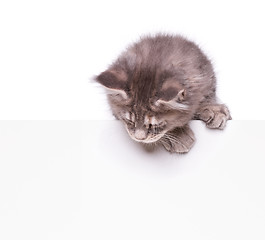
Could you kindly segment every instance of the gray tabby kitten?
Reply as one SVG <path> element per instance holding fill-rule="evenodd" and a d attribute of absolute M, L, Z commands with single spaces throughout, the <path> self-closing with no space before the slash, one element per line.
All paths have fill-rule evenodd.
<path fill-rule="evenodd" d="M 231 119 L 228 108 L 223 104 L 217 103 L 216 96 L 216 80 L 213 68 L 210 62 L 198 46 L 180 36 L 172 36 L 159 34 L 153 37 L 149 36 L 143 38 L 138 42 L 134 44 L 121 54 L 115 62 L 105 71 L 96 77 L 96 81 L 101 84 L 106 88 L 110 106 L 115 117 L 123 122 L 127 130 L 130 137 L 135 141 L 147 144 L 152 144 L 156 143 L 161 144 L 170 152 L 185 153 L 189 151 L 193 145 L 195 140 L 194 134 L 188 124 L 191 119 L 199 119 L 205 122 L 208 128 L 221 129 L 225 127 L 227 120 Z"/>

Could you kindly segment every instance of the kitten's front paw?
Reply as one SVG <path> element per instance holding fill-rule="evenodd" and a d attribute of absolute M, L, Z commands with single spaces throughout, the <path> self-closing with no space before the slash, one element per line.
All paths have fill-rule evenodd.
<path fill-rule="evenodd" d="M 219 105 L 215 104 L 217 105 L 212 105 L 204 107 L 201 111 L 199 115 L 199 118 L 204 121 L 206 122 L 206 126 L 209 128 L 214 129 L 224 129 L 227 121 L 232 119 L 230 113 L 228 109 L 225 105 Z"/>
<path fill-rule="evenodd" d="M 166 148 L 166 150 L 172 153 L 187 153 L 192 147 L 194 145 L 195 139 L 194 133 L 192 131 L 189 126 L 186 126 L 182 128 L 177 128 L 165 134 L 161 141 L 162 145 Z"/>

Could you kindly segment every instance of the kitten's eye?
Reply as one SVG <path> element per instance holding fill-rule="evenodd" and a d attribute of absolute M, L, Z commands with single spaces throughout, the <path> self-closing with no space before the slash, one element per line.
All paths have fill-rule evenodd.
<path fill-rule="evenodd" d="M 149 124 L 148 127 L 148 132 L 151 133 L 157 133 L 155 134 L 159 133 L 164 130 L 164 129 L 166 125 L 166 123 L 164 122 L 157 124 Z"/>
<path fill-rule="evenodd" d="M 124 119 L 124 120 L 128 126 L 133 127 L 135 127 L 135 122 L 132 121 L 128 119 Z"/>
<path fill-rule="evenodd" d="M 160 122 L 158 126 L 161 128 L 164 128 L 166 125 L 166 121 L 162 121 L 164 122 Z"/>
<path fill-rule="evenodd" d="M 134 126 L 135 124 L 135 115 L 132 113 L 128 111 L 126 112 L 125 113 L 123 117 L 124 122 L 125 121 L 127 125 Z"/>
<path fill-rule="evenodd" d="M 135 124 L 133 121 L 129 120 L 127 122 L 132 125 L 136 125 Z"/>

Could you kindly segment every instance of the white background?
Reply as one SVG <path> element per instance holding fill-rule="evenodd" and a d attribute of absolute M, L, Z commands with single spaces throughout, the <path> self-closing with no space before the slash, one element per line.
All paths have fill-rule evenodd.
<path fill-rule="evenodd" d="M 116 1 L 60 1 L 56 0 L 38 1 L 0 1 L 0 119 L 113 119 L 105 102 L 104 92 L 89 80 L 105 69 L 127 45 L 138 39 L 143 34 L 160 32 L 171 33 L 179 33 L 197 42 L 213 61 L 218 79 L 218 94 L 220 99 L 230 107 L 233 119 L 265 119 L 264 102 L 264 71 L 265 41 L 264 26 L 265 18 L 263 1 L 193 1 L 189 0 L 181 1 Z"/>

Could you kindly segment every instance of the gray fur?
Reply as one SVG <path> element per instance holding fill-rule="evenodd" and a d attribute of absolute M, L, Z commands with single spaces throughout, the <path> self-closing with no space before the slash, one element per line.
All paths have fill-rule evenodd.
<path fill-rule="evenodd" d="M 113 113 L 116 118 L 123 121 L 130 136 L 136 141 L 151 144 L 162 144 L 168 151 L 180 153 L 188 152 L 193 145 L 195 140 L 194 135 L 188 124 L 190 120 L 195 119 L 203 120 L 209 128 L 224 129 L 227 120 L 231 119 L 227 106 L 216 103 L 216 80 L 212 64 L 196 44 L 178 35 L 174 36 L 160 34 L 153 37 L 150 36 L 144 37 L 138 42 L 128 47 L 108 69 L 96 77 L 96 80 L 107 89 L 108 99 Z"/>

